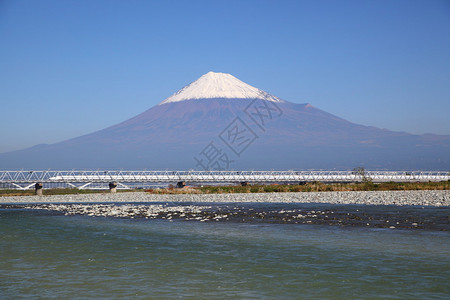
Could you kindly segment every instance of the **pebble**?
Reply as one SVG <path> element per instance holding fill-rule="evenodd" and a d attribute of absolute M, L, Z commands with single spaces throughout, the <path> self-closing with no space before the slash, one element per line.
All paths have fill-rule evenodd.
<path fill-rule="evenodd" d="M 10 196 L 0 197 L 0 204 L 29 203 L 112 203 L 158 202 L 162 203 L 185 202 L 203 203 L 208 202 L 234 203 L 257 202 L 288 203 L 319 203 L 342 204 L 390 205 L 395 205 L 402 206 L 406 205 L 429 206 L 450 206 L 450 190 L 425 190 L 423 191 L 364 191 L 342 192 L 321 192 L 265 193 L 205 194 L 177 194 L 173 195 L 169 194 L 162 195 L 158 194 L 151 194 L 143 192 L 136 192 L 109 194 L 110 193 L 98 194 L 60 195 L 40 196 Z"/>

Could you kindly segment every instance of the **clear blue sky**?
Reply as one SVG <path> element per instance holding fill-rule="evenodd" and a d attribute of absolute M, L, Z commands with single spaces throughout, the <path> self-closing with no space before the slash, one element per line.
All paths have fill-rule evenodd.
<path fill-rule="evenodd" d="M 450 134 L 450 0 L 299 1 L 226 0 L 220 1 L 175 1 L 53 0 L 0 0 L 0 153 L 43 143 L 52 143 L 92 132 L 125 120 L 155 105 L 208 71 L 225 72 L 288 101 L 312 105 L 356 123 L 412 133 L 427 133 Z"/>

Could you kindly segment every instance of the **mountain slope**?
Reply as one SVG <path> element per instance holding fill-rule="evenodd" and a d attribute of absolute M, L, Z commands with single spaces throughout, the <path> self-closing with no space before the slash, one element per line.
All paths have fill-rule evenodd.
<path fill-rule="evenodd" d="M 450 170 L 450 136 L 426 135 L 414 135 L 375 128 L 352 123 L 307 104 L 296 104 L 288 102 L 248 85 L 228 74 L 210 72 L 157 105 L 137 116 L 121 123 L 93 133 L 51 145 L 42 145 L 19 151 L 0 154 L 0 165 L 2 169 L 33 168 L 65 168 L 184 169 L 281 169 L 333 169 L 346 169 L 362 166 L 373 169 L 433 169 Z M 208 161 L 214 155 L 215 161 Z"/>
<path fill-rule="evenodd" d="M 264 91 L 251 86 L 241 81 L 230 74 L 222 73 L 209 72 L 192 83 L 186 86 L 159 104 L 164 104 L 188 100 L 205 99 L 258 99 L 276 102 L 282 102 L 284 101 Z"/>

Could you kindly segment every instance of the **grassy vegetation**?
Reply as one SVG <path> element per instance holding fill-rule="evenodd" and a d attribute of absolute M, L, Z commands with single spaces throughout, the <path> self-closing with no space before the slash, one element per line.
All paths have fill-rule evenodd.
<path fill-rule="evenodd" d="M 187 187 L 180 189 L 171 187 L 164 189 L 149 189 L 144 191 L 154 194 L 212 194 L 235 193 L 263 193 L 286 192 L 316 192 L 339 191 L 385 191 L 408 190 L 450 190 L 450 181 L 438 182 L 426 182 L 404 183 L 389 182 L 376 184 L 369 181 L 360 183 L 344 183 L 326 184 L 319 182 L 307 183 L 303 185 L 280 185 L 276 184 L 270 185 L 252 185 L 242 186 L 238 185 L 228 186 L 215 186 L 193 187 Z M 108 190 L 81 190 L 72 188 L 56 189 L 44 189 L 44 195 L 86 194 L 97 193 L 108 193 Z M 34 190 L 0 190 L 0 196 L 21 196 L 34 195 Z M 143 190 L 118 190 L 118 192 L 134 192 Z"/>
<path fill-rule="evenodd" d="M 450 182 L 446 181 L 445 182 L 401 183 L 390 182 L 377 184 L 368 181 L 361 183 L 347 183 L 325 184 L 320 182 L 308 183 L 304 185 L 267 185 L 227 186 L 215 186 L 193 187 L 181 189 L 175 189 L 171 188 L 165 189 L 159 189 L 147 190 L 148 192 L 156 194 L 182 194 L 189 193 L 210 194 L 233 193 L 260 193 L 283 192 L 315 192 L 338 191 L 383 191 L 406 190 L 450 190 Z"/>

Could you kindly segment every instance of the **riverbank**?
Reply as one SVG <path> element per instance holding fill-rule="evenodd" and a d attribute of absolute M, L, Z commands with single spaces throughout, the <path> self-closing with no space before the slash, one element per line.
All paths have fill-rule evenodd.
<path fill-rule="evenodd" d="M 309 192 L 249 193 L 205 194 L 153 194 L 142 192 L 109 194 L 109 193 L 38 196 L 16 196 L 0 197 L 0 204 L 31 203 L 120 203 L 183 202 L 206 203 L 210 202 L 231 203 L 243 203 L 247 202 L 254 203 L 319 203 L 342 204 L 383 205 L 396 205 L 403 206 L 407 205 L 430 206 L 450 206 L 450 190 L 421 190 L 419 191 L 361 191 L 339 192 Z"/>
<path fill-rule="evenodd" d="M 450 190 L 450 181 L 434 182 L 393 182 L 375 183 L 368 181 L 359 183 L 339 183 L 327 184 L 320 182 L 309 182 L 305 184 L 294 185 L 292 184 L 269 184 L 263 185 L 259 184 L 243 185 L 226 185 L 212 186 L 208 185 L 204 186 L 187 186 L 183 188 L 174 188 L 171 184 L 166 188 L 153 188 L 147 189 L 144 191 L 153 194 L 213 194 L 236 193 L 272 193 L 295 192 L 333 192 L 366 191 L 394 191 L 417 190 Z M 90 194 L 105 193 L 105 190 L 66 188 L 45 188 L 42 192 L 46 195 Z M 5 196 L 30 196 L 34 195 L 34 190 L 0 189 L 0 197 Z M 116 192 L 142 192 L 142 189 L 121 189 Z"/>

